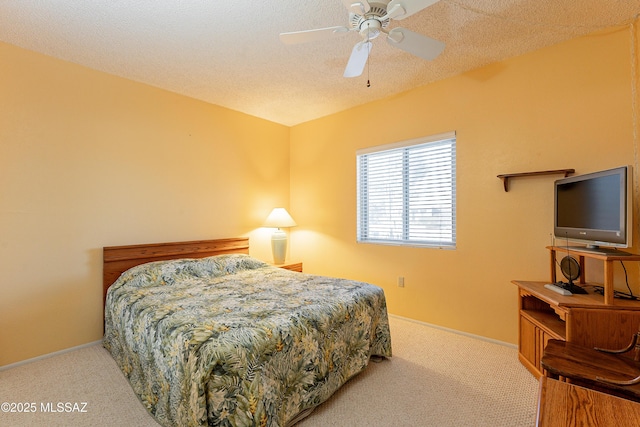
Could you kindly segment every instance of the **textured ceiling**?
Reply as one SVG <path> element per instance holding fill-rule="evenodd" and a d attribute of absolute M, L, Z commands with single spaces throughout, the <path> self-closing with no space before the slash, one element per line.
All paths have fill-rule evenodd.
<path fill-rule="evenodd" d="M 389 46 L 383 37 L 374 40 L 368 66 L 362 76 L 355 78 L 342 77 L 351 49 L 360 39 L 357 33 L 350 33 L 331 39 L 299 45 L 283 45 L 278 33 L 343 25 L 348 26 L 348 13 L 341 0 L 279 0 L 275 1 L 223 0 L 0 0 L 0 41 L 161 88 L 289 126 L 317 118 L 402 92 L 491 63 L 582 35 L 633 22 L 640 10 L 640 0 L 443 0 L 404 20 L 391 22 L 390 28 L 400 26 L 447 43 L 444 52 L 433 61 L 426 61 Z"/>

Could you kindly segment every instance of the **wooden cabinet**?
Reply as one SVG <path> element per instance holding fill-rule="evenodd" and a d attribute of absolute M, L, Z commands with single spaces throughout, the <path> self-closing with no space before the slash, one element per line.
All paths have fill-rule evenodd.
<path fill-rule="evenodd" d="M 302 272 L 303 270 L 303 266 L 302 262 L 289 262 L 287 263 L 281 264 L 277 264 L 275 265 L 276 267 L 285 269 L 298 272 Z"/>
<path fill-rule="evenodd" d="M 519 309 L 519 333 L 518 344 L 520 361 L 535 377 L 540 377 L 544 374 L 540 362 L 548 339 L 560 339 L 586 346 L 616 349 L 625 347 L 634 333 L 638 331 L 640 323 L 640 301 L 621 299 L 614 299 L 613 278 L 613 266 L 615 261 L 640 261 L 640 255 L 623 254 L 614 252 L 606 253 L 589 252 L 584 248 L 565 248 L 549 246 L 551 275 L 549 282 L 512 281 L 519 289 L 518 299 Z M 588 293 L 564 296 L 545 288 L 545 283 L 556 283 L 557 255 L 569 255 L 578 257 L 581 270 L 578 284 L 585 287 Z M 604 263 L 604 274 L 603 295 L 596 294 L 585 278 L 585 258 L 597 259 Z"/>
<path fill-rule="evenodd" d="M 593 293 L 564 296 L 544 288 L 546 282 L 512 281 L 518 287 L 519 315 L 519 336 L 518 345 L 520 362 L 539 379 L 543 374 L 540 362 L 546 343 L 550 339 L 560 339 L 587 346 L 596 346 L 604 348 L 623 348 L 628 344 L 631 337 L 640 327 L 640 301 L 615 300 L 615 304 L 605 304 L 603 296 Z"/>

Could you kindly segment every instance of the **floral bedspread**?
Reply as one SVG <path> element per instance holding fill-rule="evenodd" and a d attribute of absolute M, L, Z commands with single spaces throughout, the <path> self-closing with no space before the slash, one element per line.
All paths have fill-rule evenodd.
<path fill-rule="evenodd" d="M 104 347 L 109 350 L 142 402 L 159 423 L 165 426 L 286 426 L 298 414 L 323 402 L 350 378 L 365 368 L 371 355 L 391 357 L 391 345 L 385 298 L 382 288 L 365 283 L 299 273 L 277 268 L 245 255 L 222 255 L 208 258 L 163 261 L 137 266 L 127 271 L 110 287 L 106 302 Z"/>

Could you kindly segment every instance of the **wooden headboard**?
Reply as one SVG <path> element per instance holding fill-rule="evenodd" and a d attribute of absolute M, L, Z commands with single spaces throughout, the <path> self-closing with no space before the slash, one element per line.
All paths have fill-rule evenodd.
<path fill-rule="evenodd" d="M 249 254 L 249 238 L 229 238 L 223 239 L 177 242 L 103 247 L 103 305 L 106 301 L 107 290 L 123 272 L 137 265 L 154 261 L 185 258 L 202 258 L 216 255 L 236 253 Z"/>

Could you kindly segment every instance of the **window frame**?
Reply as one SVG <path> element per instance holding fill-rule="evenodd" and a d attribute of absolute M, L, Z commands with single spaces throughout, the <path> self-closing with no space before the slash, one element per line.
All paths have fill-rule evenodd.
<path fill-rule="evenodd" d="M 447 132 L 439 134 L 404 141 L 361 149 L 356 151 L 356 175 L 357 179 L 356 188 L 357 193 L 356 220 L 356 237 L 357 243 L 365 243 L 412 247 L 424 247 L 446 249 L 455 249 L 457 245 L 457 169 L 456 132 Z M 410 225 L 411 221 L 411 208 L 409 187 L 417 182 L 411 179 L 411 167 L 408 162 L 411 153 L 430 146 L 434 148 L 435 144 L 445 146 L 450 145 L 450 154 L 448 162 L 444 166 L 449 168 L 447 173 L 442 173 L 442 177 L 450 179 L 449 192 L 445 199 L 449 197 L 448 208 L 444 210 L 450 214 L 438 215 L 436 219 L 448 218 L 444 229 L 446 234 L 450 232 L 450 238 L 416 239 L 411 237 Z M 400 168 L 402 176 L 402 225 L 395 230 L 402 229 L 402 236 L 398 238 L 382 238 L 369 236 L 371 227 L 369 221 L 371 207 L 369 203 L 371 192 L 366 179 L 370 171 L 362 168 L 369 168 L 370 155 L 391 154 L 402 152 L 402 160 L 396 160 L 396 168 Z M 391 194 L 399 199 L 399 194 L 397 190 Z M 429 194 L 433 194 L 434 188 L 430 188 Z"/>

